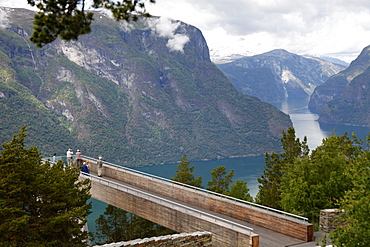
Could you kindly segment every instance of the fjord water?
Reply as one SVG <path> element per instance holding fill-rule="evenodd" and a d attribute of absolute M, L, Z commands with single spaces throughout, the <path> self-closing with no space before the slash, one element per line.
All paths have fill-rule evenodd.
<path fill-rule="evenodd" d="M 289 114 L 296 132 L 296 136 L 302 140 L 306 135 L 308 144 L 311 151 L 322 144 L 322 140 L 332 133 L 338 135 L 342 135 L 346 132 L 350 133 L 355 132 L 358 138 L 361 139 L 366 140 L 366 136 L 370 129 L 369 127 L 358 127 L 341 125 L 323 124 L 317 123 L 318 115 L 310 112 L 308 105 L 309 97 L 305 98 L 290 98 L 285 100 L 278 108 L 287 114 Z M 258 157 L 251 157 L 233 158 L 220 160 L 204 161 L 194 161 L 190 163 L 190 166 L 194 166 L 194 173 L 195 177 L 202 176 L 203 180 L 203 186 L 207 187 L 207 182 L 211 180 L 211 176 L 210 174 L 213 169 L 221 165 L 226 167 L 228 172 L 234 169 L 234 180 L 239 179 L 248 182 L 248 187 L 250 190 L 250 194 L 254 197 L 258 191 L 258 184 L 257 179 L 263 172 L 264 166 L 265 164 L 263 155 Z M 144 167 L 139 167 L 135 169 L 148 173 L 167 178 L 174 178 L 178 164 L 168 164 L 166 165 Z"/>
<path fill-rule="evenodd" d="M 327 136 L 328 132 L 321 129 L 320 125 L 317 121 L 319 115 L 311 113 L 308 108 L 308 104 L 309 98 L 289 98 L 284 101 L 278 108 L 285 113 L 289 115 L 293 123 L 293 127 L 295 128 L 296 133 L 296 137 L 302 141 L 305 136 L 307 137 L 307 142 L 311 151 L 321 144 L 323 139 Z"/>
<path fill-rule="evenodd" d="M 311 150 L 322 144 L 322 140 L 331 134 L 343 135 L 346 131 L 350 137 L 352 133 L 355 133 L 358 139 L 366 140 L 366 137 L 370 131 L 370 127 L 364 127 L 343 125 L 333 124 L 322 124 L 317 121 L 319 115 L 311 113 L 311 112 L 308 108 L 309 97 L 305 98 L 290 98 L 285 100 L 278 108 L 282 111 L 289 115 L 292 121 L 296 132 L 296 136 L 302 140 L 306 135 L 308 144 Z"/>
<path fill-rule="evenodd" d="M 290 116 L 296 132 L 296 136 L 302 140 L 304 136 L 307 136 L 308 144 L 311 150 L 322 144 L 322 140 L 330 134 L 343 135 L 344 131 L 350 134 L 353 132 L 357 134 L 358 139 L 366 140 L 366 136 L 370 131 L 370 127 L 357 127 L 341 125 L 321 124 L 317 123 L 318 115 L 310 112 L 307 106 L 310 98 L 289 98 L 282 103 L 278 108 Z M 263 172 L 265 163 L 264 156 L 252 157 L 233 158 L 220 160 L 204 161 L 194 161 L 189 164 L 194 167 L 194 173 L 195 177 L 203 176 L 203 186 L 207 187 L 207 182 L 211 180 L 211 170 L 219 166 L 225 166 L 228 173 L 234 168 L 234 180 L 239 179 L 248 182 L 248 187 L 253 198 L 258 193 L 258 184 L 257 179 Z M 178 163 L 153 166 L 139 167 L 133 168 L 137 170 L 170 179 L 175 176 Z M 88 226 L 90 231 L 94 231 L 95 227 L 94 223 L 98 216 L 103 213 L 107 204 L 100 202 L 92 198 L 93 206 L 92 213 L 89 217 Z"/>

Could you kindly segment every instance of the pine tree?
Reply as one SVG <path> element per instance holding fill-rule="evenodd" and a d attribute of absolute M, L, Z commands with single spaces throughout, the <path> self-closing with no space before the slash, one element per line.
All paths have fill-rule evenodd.
<path fill-rule="evenodd" d="M 130 219 L 127 212 L 121 209 L 115 207 L 111 205 L 108 205 L 103 215 L 100 215 L 96 221 L 96 236 L 100 243 L 109 243 L 123 241 L 130 239 L 128 228 Z"/>
<path fill-rule="evenodd" d="M 255 199 L 257 203 L 277 209 L 281 209 L 280 200 L 281 202 L 281 193 L 280 188 L 283 175 L 283 168 L 288 164 L 293 164 L 295 159 L 294 158 L 307 156 L 309 153 L 306 136 L 302 142 L 295 135 L 295 131 L 293 127 L 289 127 L 286 132 L 282 130 L 282 136 L 281 141 L 284 152 L 282 154 L 270 153 L 272 154 L 265 153 L 265 168 L 263 174 L 260 178 L 257 179 L 260 184 L 259 186 L 259 191 Z"/>
<path fill-rule="evenodd" d="M 185 153 L 181 159 L 181 163 L 178 165 L 176 173 L 174 178 L 172 178 L 172 180 L 193 186 L 202 188 L 202 177 L 195 178 L 193 173 L 194 169 L 194 166 L 189 167 L 190 161 L 187 160 L 187 157 Z"/>
<path fill-rule="evenodd" d="M 41 156 L 36 147 L 25 148 L 26 127 L 22 127 L 18 135 L 14 136 L 11 142 L 1 145 L 5 149 L 1 150 L 0 163 L 0 213 L 0 246 L 87 246 L 88 233 L 82 229 L 86 222 L 91 205 L 86 202 L 90 197 L 90 180 L 79 180 L 79 171 L 74 168 L 64 168 L 62 161 L 52 165 L 48 162 L 42 162 Z"/>
<path fill-rule="evenodd" d="M 40 11 L 34 16 L 34 31 L 30 39 L 33 42 L 39 47 L 43 46 L 54 41 L 58 36 L 65 40 L 77 40 L 79 36 L 91 32 L 91 24 L 93 20 L 93 12 L 85 10 L 85 0 L 80 0 L 66 1 L 62 0 L 48 1 L 27 0 L 31 6 L 36 6 Z M 94 0 L 91 7 L 97 9 L 104 8 L 110 10 L 117 21 L 122 20 L 130 21 L 131 20 L 136 21 L 139 16 L 150 16 L 145 10 L 145 1 L 138 1 L 124 0 L 120 1 L 100 0 Z M 148 0 L 153 4 L 156 0 Z"/>
<path fill-rule="evenodd" d="M 229 187 L 232 182 L 232 179 L 234 175 L 234 170 L 231 170 L 229 174 L 226 175 L 226 167 L 224 166 L 220 166 L 216 168 L 215 168 L 211 171 L 212 179 L 212 180 L 208 182 L 208 187 L 207 189 L 221 194 L 225 194 L 226 195 L 229 191 Z"/>
<path fill-rule="evenodd" d="M 243 200 L 251 202 L 253 201 L 253 199 L 249 192 L 249 188 L 247 186 L 247 181 L 237 180 L 230 186 L 230 189 L 227 194 L 227 195 Z"/>

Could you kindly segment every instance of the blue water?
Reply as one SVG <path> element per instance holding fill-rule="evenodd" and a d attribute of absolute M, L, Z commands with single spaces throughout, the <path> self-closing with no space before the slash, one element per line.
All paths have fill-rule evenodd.
<path fill-rule="evenodd" d="M 191 162 L 189 166 L 194 166 L 194 171 L 193 173 L 195 177 L 201 176 L 203 180 L 202 186 L 207 187 L 207 182 L 212 180 L 211 171 L 215 168 L 220 166 L 224 166 L 227 168 L 226 172 L 229 173 L 233 168 L 234 172 L 234 176 L 233 179 L 234 181 L 238 179 L 248 182 L 248 188 L 250 188 L 250 195 L 255 196 L 258 191 L 258 186 L 257 179 L 263 171 L 264 167 L 264 156 L 259 156 L 257 157 L 248 157 L 227 159 L 210 161 L 195 161 Z M 170 179 L 171 179 L 175 176 L 178 164 L 178 163 L 173 164 L 145 167 L 138 167 L 134 169 L 138 170 Z"/>
<path fill-rule="evenodd" d="M 308 144 L 311 150 L 322 144 L 322 140 L 328 136 L 329 134 L 342 135 L 346 132 L 351 136 L 352 132 L 356 134 L 358 139 L 366 140 L 367 135 L 370 133 L 370 127 L 363 127 L 342 125 L 330 124 L 322 124 L 317 121 L 319 115 L 311 113 L 308 107 L 309 97 L 305 98 L 291 98 L 284 101 L 279 108 L 281 110 L 289 115 L 293 123 L 293 127 L 295 128 L 296 132 L 296 136 L 302 140 L 305 135 L 308 140 Z"/>

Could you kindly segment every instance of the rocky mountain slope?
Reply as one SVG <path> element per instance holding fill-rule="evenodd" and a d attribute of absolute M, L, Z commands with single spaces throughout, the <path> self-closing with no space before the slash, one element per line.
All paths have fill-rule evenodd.
<path fill-rule="evenodd" d="M 306 97 L 312 94 L 315 88 L 327 80 L 332 75 L 337 73 L 346 67 L 344 65 L 334 64 L 318 58 L 301 56 L 279 49 L 262 54 L 249 57 L 245 57 L 226 64 L 221 64 L 217 65 L 232 82 L 238 90 L 246 94 L 255 96 L 266 102 L 274 104 L 279 104 L 287 97 Z"/>
<path fill-rule="evenodd" d="M 340 124 L 360 126 L 370 126 L 370 46 L 364 48 L 358 57 L 352 62 L 348 68 L 337 74 L 332 76 L 323 84 L 317 87 L 311 97 L 309 104 L 309 109 L 313 112 L 318 113 L 319 117 L 318 121 L 323 123 Z"/>
<path fill-rule="evenodd" d="M 267 151 L 280 151 L 280 132 L 292 124 L 289 117 L 272 106 L 257 99 L 238 92 L 232 84 L 210 60 L 207 45 L 200 31 L 193 26 L 161 18 L 153 18 L 129 24 L 115 22 L 104 14 L 96 12 L 91 34 L 82 36 L 76 41 L 66 43 L 59 40 L 38 50 L 28 39 L 32 31 L 33 12 L 21 9 L 6 9 L 8 21 L 0 30 L 0 120 L 1 141 L 8 141 L 21 126 L 27 123 L 30 143 L 38 146 L 45 155 L 57 154 L 64 155 L 67 148 L 82 149 L 84 154 L 92 156 L 103 155 L 104 159 L 133 166 L 174 162 L 186 154 L 190 160 L 209 159 L 247 155 L 260 155 Z"/>

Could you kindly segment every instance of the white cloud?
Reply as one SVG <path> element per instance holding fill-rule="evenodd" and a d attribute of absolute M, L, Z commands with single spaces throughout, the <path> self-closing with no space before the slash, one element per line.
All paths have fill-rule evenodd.
<path fill-rule="evenodd" d="M 188 36 L 184 34 L 182 34 L 176 33 L 181 24 L 178 22 L 173 21 L 170 19 L 166 17 L 160 17 L 160 18 L 152 20 L 149 22 L 149 26 L 153 29 L 155 33 L 161 37 L 167 38 L 169 39 L 166 46 L 171 50 L 169 51 L 176 51 L 183 52 L 184 45 L 190 40 Z"/>
<path fill-rule="evenodd" d="M 8 27 L 9 19 L 8 20 L 8 15 L 6 11 L 0 7 L 0 28 L 4 28 L 3 29 Z"/>
<path fill-rule="evenodd" d="M 370 2 L 365 0 L 348 1 L 344 0 L 329 1 L 315 0 L 262 0 L 231 0 L 227 1 L 219 0 L 174 0 L 170 2 L 162 0 L 157 0 L 156 4 L 147 6 L 148 11 L 154 15 L 165 16 L 183 21 L 199 28 L 205 37 L 211 50 L 216 50 L 220 47 L 231 50 L 250 51 L 254 53 L 260 53 L 281 48 L 299 54 L 327 55 L 344 59 L 349 62 L 355 58 L 365 46 L 370 45 Z"/>
<path fill-rule="evenodd" d="M 178 22 L 172 22 L 172 20 L 168 18 L 164 17 L 163 17 L 150 21 L 149 26 L 161 37 L 169 38 L 173 38 L 175 34 L 176 29 L 179 27 L 180 23 Z"/>
<path fill-rule="evenodd" d="M 185 44 L 190 40 L 188 36 L 181 34 L 174 34 L 176 35 L 172 38 L 168 40 L 167 46 L 170 50 L 171 51 L 177 51 L 184 52 L 183 49 Z"/>

